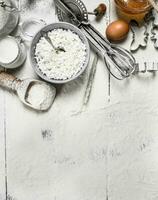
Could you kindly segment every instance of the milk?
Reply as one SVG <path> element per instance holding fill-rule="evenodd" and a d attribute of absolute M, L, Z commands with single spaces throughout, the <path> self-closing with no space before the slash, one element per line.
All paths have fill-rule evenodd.
<path fill-rule="evenodd" d="M 5 63 L 5 64 L 13 62 L 17 57 L 19 52 L 19 48 L 17 43 L 16 40 L 10 37 L 4 37 L 6 38 L 2 38 L 0 41 L 0 63 Z"/>

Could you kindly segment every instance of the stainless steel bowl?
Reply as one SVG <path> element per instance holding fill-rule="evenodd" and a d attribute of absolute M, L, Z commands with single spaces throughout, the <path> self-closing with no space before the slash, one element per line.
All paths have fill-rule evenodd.
<path fill-rule="evenodd" d="M 35 71 L 40 77 L 46 81 L 51 82 L 49 83 L 53 83 L 60 84 L 65 83 L 73 80 L 80 76 L 85 70 L 88 65 L 90 56 L 90 49 L 88 41 L 86 37 L 81 31 L 80 29 L 79 29 L 75 26 L 71 24 L 63 22 L 58 22 L 60 23 L 54 23 L 46 26 L 39 31 L 35 36 L 32 41 L 31 47 L 30 50 L 30 59 L 33 67 Z M 35 51 L 36 45 L 39 41 L 42 36 L 41 31 L 49 32 L 50 31 L 56 29 L 60 29 L 70 30 L 78 35 L 82 41 L 86 46 L 86 50 L 87 56 L 86 54 L 86 59 L 82 68 L 76 75 L 70 78 L 65 80 L 66 79 L 62 80 L 52 79 L 46 76 L 39 68 L 35 58 Z"/>

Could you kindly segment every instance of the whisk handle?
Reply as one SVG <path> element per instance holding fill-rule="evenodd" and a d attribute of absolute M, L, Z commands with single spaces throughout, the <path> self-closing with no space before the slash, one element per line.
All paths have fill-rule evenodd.
<path fill-rule="evenodd" d="M 1 86 L 7 89 L 11 90 L 16 91 L 18 86 L 21 81 L 19 80 L 14 76 L 5 72 L 0 72 L 0 86 Z"/>

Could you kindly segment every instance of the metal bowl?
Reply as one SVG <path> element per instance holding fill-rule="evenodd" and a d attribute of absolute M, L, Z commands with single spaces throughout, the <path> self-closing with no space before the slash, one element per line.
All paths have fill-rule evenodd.
<path fill-rule="evenodd" d="M 39 31 L 35 36 L 32 41 L 30 51 L 30 59 L 33 67 L 38 76 L 39 76 L 46 81 L 51 82 L 49 83 L 53 83 L 60 84 L 65 83 L 73 80 L 80 76 L 85 70 L 88 65 L 90 56 L 90 49 L 88 41 L 86 37 L 81 31 L 80 29 L 79 29 L 75 26 L 71 24 L 63 22 L 58 22 L 60 23 L 54 23 L 46 26 Z M 36 45 L 39 41 L 42 36 L 41 31 L 49 32 L 50 31 L 56 29 L 60 29 L 70 30 L 78 35 L 83 43 L 86 45 L 86 59 L 81 70 L 77 74 L 72 77 L 71 78 L 62 80 L 52 79 L 46 76 L 39 68 L 35 58 L 35 51 Z"/>

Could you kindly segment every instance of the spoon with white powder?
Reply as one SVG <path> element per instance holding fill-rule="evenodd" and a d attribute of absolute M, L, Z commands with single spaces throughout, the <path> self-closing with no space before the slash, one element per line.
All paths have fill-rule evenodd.
<path fill-rule="evenodd" d="M 30 79 L 26 79 L 22 80 L 18 79 L 12 75 L 4 72 L 1 72 L 0 75 L 0 86 L 10 89 L 15 92 L 16 92 L 20 100 L 26 105 L 36 110 L 44 111 L 49 109 L 51 106 L 55 98 L 56 93 L 56 89 L 48 84 L 44 82 L 38 80 Z"/>
<path fill-rule="evenodd" d="M 64 48 L 62 47 L 57 46 L 59 47 L 55 47 L 51 39 L 48 35 L 48 32 L 42 31 L 41 32 L 42 35 L 46 40 L 52 47 L 55 51 L 57 53 L 61 52 L 59 51 L 66 52 Z"/>

